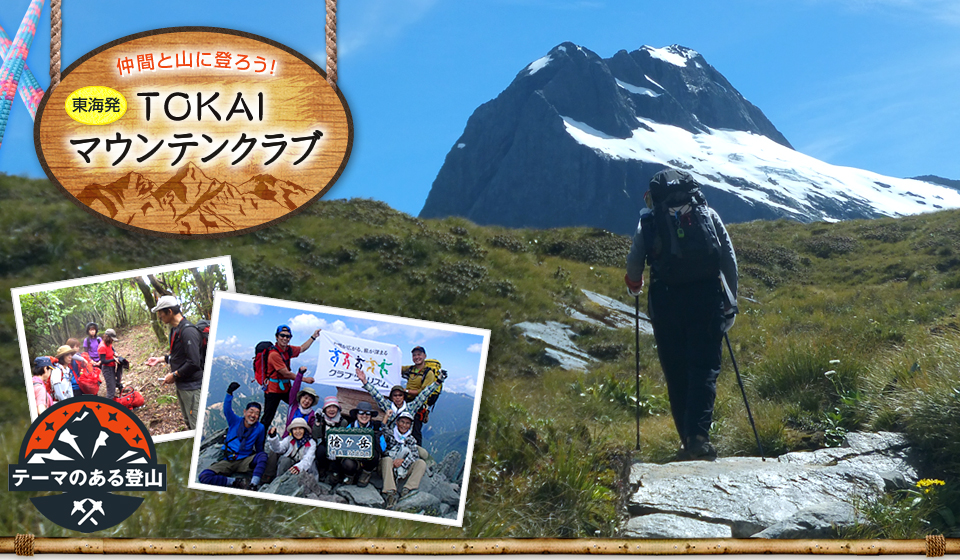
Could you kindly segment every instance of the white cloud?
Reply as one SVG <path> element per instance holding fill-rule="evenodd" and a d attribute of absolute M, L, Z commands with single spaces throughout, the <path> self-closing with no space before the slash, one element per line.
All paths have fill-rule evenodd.
<path fill-rule="evenodd" d="M 456 393 L 467 394 L 473 396 L 476 394 L 477 386 L 476 381 L 472 378 L 457 378 L 453 379 L 448 379 L 445 385 L 445 391 L 455 392 Z"/>
<path fill-rule="evenodd" d="M 379 328 L 375 326 L 368 328 L 361 332 L 361 335 L 367 337 L 374 337 L 378 336 L 381 332 Z"/>
<path fill-rule="evenodd" d="M 303 313 L 288 320 L 288 324 L 295 334 L 295 339 L 302 335 L 312 334 L 312 331 L 319 329 L 349 336 L 356 336 L 355 331 L 351 330 L 343 321 L 337 320 L 331 323 L 312 314 Z"/>
<path fill-rule="evenodd" d="M 224 340 L 217 340 L 216 343 L 218 345 L 223 345 L 232 346 L 237 344 L 237 336 L 233 335 Z"/>
<path fill-rule="evenodd" d="M 467 348 L 467 352 L 475 353 L 479 353 L 481 352 L 483 347 L 482 343 L 476 343 L 471 345 Z"/>
<path fill-rule="evenodd" d="M 423 18 L 436 4 L 438 0 L 367 0 L 360 3 L 353 3 L 357 8 L 346 6 L 338 15 L 338 56 L 348 55 L 385 40 L 389 41 L 401 35 L 411 26 Z M 326 61 L 325 52 L 315 56 L 315 60 Z M 342 32 L 340 25 L 343 20 Z"/>
<path fill-rule="evenodd" d="M 255 316 L 260 314 L 261 310 L 261 306 L 257 304 L 243 301 L 235 301 L 233 305 L 234 311 L 242 315 L 249 316 Z"/>

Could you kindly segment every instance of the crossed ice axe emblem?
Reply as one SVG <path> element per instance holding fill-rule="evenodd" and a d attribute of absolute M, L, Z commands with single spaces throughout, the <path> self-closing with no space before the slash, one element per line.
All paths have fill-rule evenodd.
<path fill-rule="evenodd" d="M 96 501 L 90 498 L 86 498 L 82 500 L 73 502 L 74 506 L 70 516 L 72 516 L 79 511 L 80 513 L 85 514 L 81 520 L 76 524 L 79 526 L 89 519 L 94 525 L 98 525 L 97 521 L 91 517 L 94 512 L 99 512 L 104 515 L 106 514 L 102 508 L 102 501 Z M 84 502 L 88 502 L 92 505 L 89 511 L 84 508 Z"/>

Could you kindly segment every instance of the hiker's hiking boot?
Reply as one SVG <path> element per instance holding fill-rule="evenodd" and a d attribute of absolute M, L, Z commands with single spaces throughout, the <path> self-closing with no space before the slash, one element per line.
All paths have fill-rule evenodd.
<path fill-rule="evenodd" d="M 365 471 L 365 470 L 360 473 L 357 483 L 357 486 L 361 488 L 366 487 L 369 483 L 372 476 L 372 471 Z"/>
<path fill-rule="evenodd" d="M 247 490 L 251 488 L 250 480 L 245 478 L 238 478 L 233 481 L 232 487 L 243 490 Z"/>
<path fill-rule="evenodd" d="M 343 480 L 342 483 L 344 485 L 353 485 L 356 477 L 355 473 L 350 475 L 346 475 Z"/>
<path fill-rule="evenodd" d="M 717 450 L 708 439 L 701 436 L 697 436 L 689 441 L 688 450 L 686 453 L 688 458 L 684 460 L 698 461 L 715 461 L 718 455 Z"/>
<path fill-rule="evenodd" d="M 418 491 L 417 489 L 403 488 L 403 489 L 400 494 L 400 498 L 402 499 L 413 495 L 417 493 Z"/>
<path fill-rule="evenodd" d="M 385 494 L 386 500 L 386 508 L 391 509 L 397 504 L 398 498 L 396 491 L 390 491 Z"/>

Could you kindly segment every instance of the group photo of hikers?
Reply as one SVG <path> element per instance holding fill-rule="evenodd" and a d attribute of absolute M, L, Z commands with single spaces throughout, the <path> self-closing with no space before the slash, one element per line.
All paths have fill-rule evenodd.
<path fill-rule="evenodd" d="M 32 412 L 38 415 L 55 403 L 84 395 L 97 395 L 115 400 L 133 411 L 147 427 L 153 437 L 180 433 L 195 429 L 214 299 L 217 292 L 234 289 L 230 257 L 225 257 L 57 283 L 13 290 L 21 338 L 27 393 Z"/>
<path fill-rule="evenodd" d="M 255 496 L 353 510 L 373 510 L 384 515 L 424 517 L 439 523 L 461 523 L 478 410 L 489 331 L 267 299 L 224 292 L 218 295 L 211 341 L 212 351 L 199 434 L 195 445 L 191 483 L 227 491 L 255 492 Z"/>

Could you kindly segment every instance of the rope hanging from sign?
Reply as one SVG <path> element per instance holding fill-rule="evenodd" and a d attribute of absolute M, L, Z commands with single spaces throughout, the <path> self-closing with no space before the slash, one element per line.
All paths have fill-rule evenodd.
<path fill-rule="evenodd" d="M 51 22 L 50 37 L 51 41 L 50 46 L 50 74 L 51 80 L 49 88 L 51 90 L 59 84 L 61 76 L 61 45 L 62 25 L 61 0 L 51 0 L 50 20 Z"/>
<path fill-rule="evenodd" d="M 27 65 L 25 64 L 17 90 L 24 104 L 30 113 L 32 119 L 35 119 L 36 111 L 40 101 L 44 94 L 44 91 L 35 77 Z M 12 42 L 6 34 L 2 27 L 0 27 L 0 59 L 6 60 L 9 55 Z"/>
<path fill-rule="evenodd" d="M 43 0 L 32 0 L 10 47 L 6 49 L 7 54 L 0 70 L 0 142 L 1 142 L 18 87 L 20 78 L 24 70 L 26 58 L 35 35 L 37 23 L 43 6 Z"/>
<path fill-rule="evenodd" d="M 326 51 L 327 55 L 326 66 L 327 81 L 331 86 L 336 87 L 337 77 L 337 70 L 336 17 L 337 5 L 336 0 L 326 0 Z"/>

